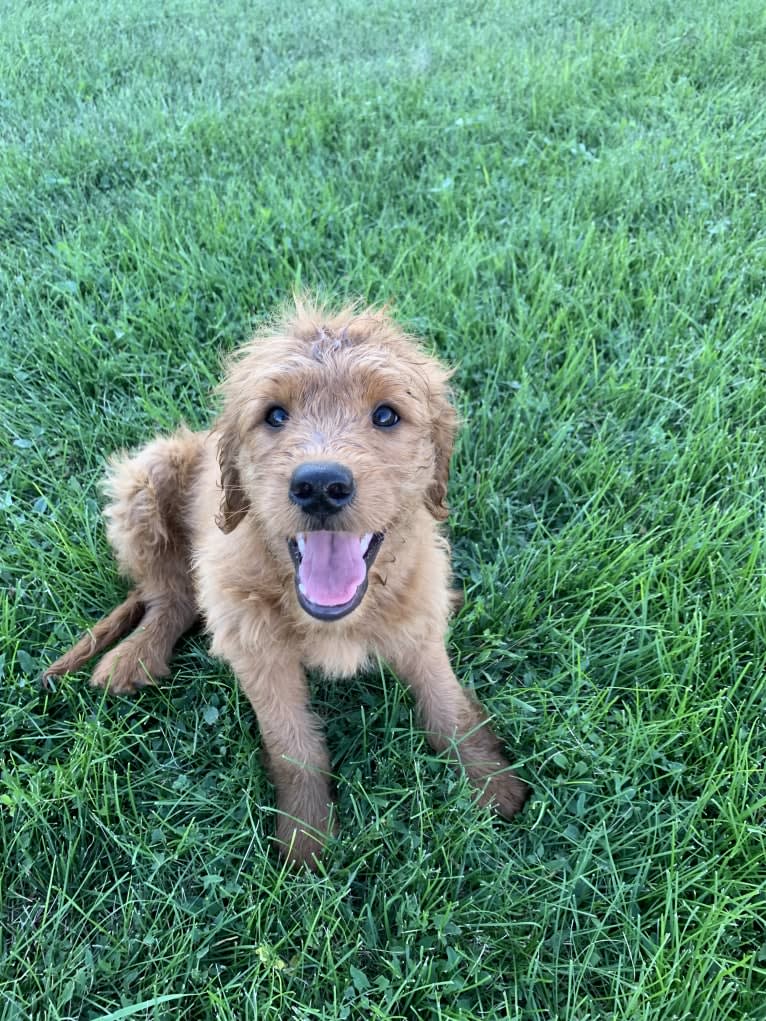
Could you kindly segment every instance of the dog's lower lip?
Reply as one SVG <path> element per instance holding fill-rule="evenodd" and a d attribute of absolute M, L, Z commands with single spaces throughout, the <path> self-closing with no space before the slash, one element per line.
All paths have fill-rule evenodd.
<path fill-rule="evenodd" d="M 384 532 L 371 532 L 360 537 L 360 544 L 368 543 L 363 558 L 367 571 L 364 579 L 350 600 L 340 605 L 324 605 L 315 603 L 308 599 L 301 589 L 298 573 L 302 558 L 302 553 L 305 546 L 304 533 L 299 533 L 287 539 L 288 548 L 294 565 L 296 594 L 301 607 L 311 616 L 322 621 L 334 621 L 346 616 L 354 610 L 361 602 L 367 590 L 369 569 L 372 565 L 384 538 Z"/>

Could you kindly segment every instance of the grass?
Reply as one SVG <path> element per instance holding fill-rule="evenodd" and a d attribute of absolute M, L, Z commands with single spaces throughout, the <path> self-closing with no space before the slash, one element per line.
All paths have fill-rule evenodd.
<path fill-rule="evenodd" d="M 757 0 L 466 2 L 301 3 L 77 0 L 21 5 L 2 0 L 0 64 L 0 401 L 0 659 L 1 1019 L 9 1019 L 328 1019 L 584 1021 L 759 1021 L 766 1016 L 766 737 L 766 500 L 766 163 L 763 152 L 766 15 Z M 297 285 L 336 299 L 394 300 L 400 317 L 454 363 L 463 427 L 451 485 L 453 560 L 467 597 L 449 640 L 459 675 L 477 690 L 536 795 L 518 823 L 501 827 L 473 808 L 464 781 L 427 750 L 408 699 L 387 671 L 314 691 L 335 757 L 342 833 L 319 876 L 285 873 L 271 850 L 272 801 L 249 708 L 200 635 L 182 643 L 173 682 L 133 700 L 106 700 L 75 676 L 42 693 L 36 674 L 125 591 L 108 554 L 99 516 L 98 482 L 107 453 L 185 421 L 206 425 L 220 357 Z"/>

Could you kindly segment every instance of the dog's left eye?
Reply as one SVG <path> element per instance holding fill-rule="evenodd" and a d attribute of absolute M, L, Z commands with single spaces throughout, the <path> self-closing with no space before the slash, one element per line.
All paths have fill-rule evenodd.
<path fill-rule="evenodd" d="M 395 425 L 400 421 L 400 417 L 394 409 L 386 405 L 379 405 L 373 412 L 371 418 L 374 425 L 380 428 L 389 428 Z"/>
<path fill-rule="evenodd" d="M 273 428 L 282 428 L 290 418 L 288 413 L 283 407 L 275 406 L 270 408 L 265 417 L 264 421 Z"/>

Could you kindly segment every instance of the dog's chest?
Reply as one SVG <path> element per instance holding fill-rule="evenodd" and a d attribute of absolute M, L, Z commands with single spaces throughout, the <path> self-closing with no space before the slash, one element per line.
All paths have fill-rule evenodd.
<path fill-rule="evenodd" d="M 321 629 L 315 630 L 308 641 L 304 643 L 304 649 L 302 659 L 305 667 L 317 670 L 331 677 L 350 677 L 357 673 L 368 665 L 372 651 L 369 643 L 333 630 L 333 625 L 329 624 Z"/>

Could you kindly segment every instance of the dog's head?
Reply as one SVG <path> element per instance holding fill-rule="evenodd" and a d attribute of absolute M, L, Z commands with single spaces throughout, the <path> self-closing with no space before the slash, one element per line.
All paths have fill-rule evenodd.
<path fill-rule="evenodd" d="M 436 520 L 445 520 L 448 473 L 457 420 L 448 398 L 448 371 L 400 330 L 384 311 L 347 309 L 333 315 L 301 303 L 272 330 L 258 335 L 234 357 L 222 387 L 224 406 L 217 426 L 223 496 L 217 524 L 229 533 L 248 517 L 258 528 L 273 556 L 294 565 L 297 599 L 306 613 L 321 620 L 337 620 L 352 612 L 364 598 L 370 568 L 389 531 L 424 506 Z"/>

